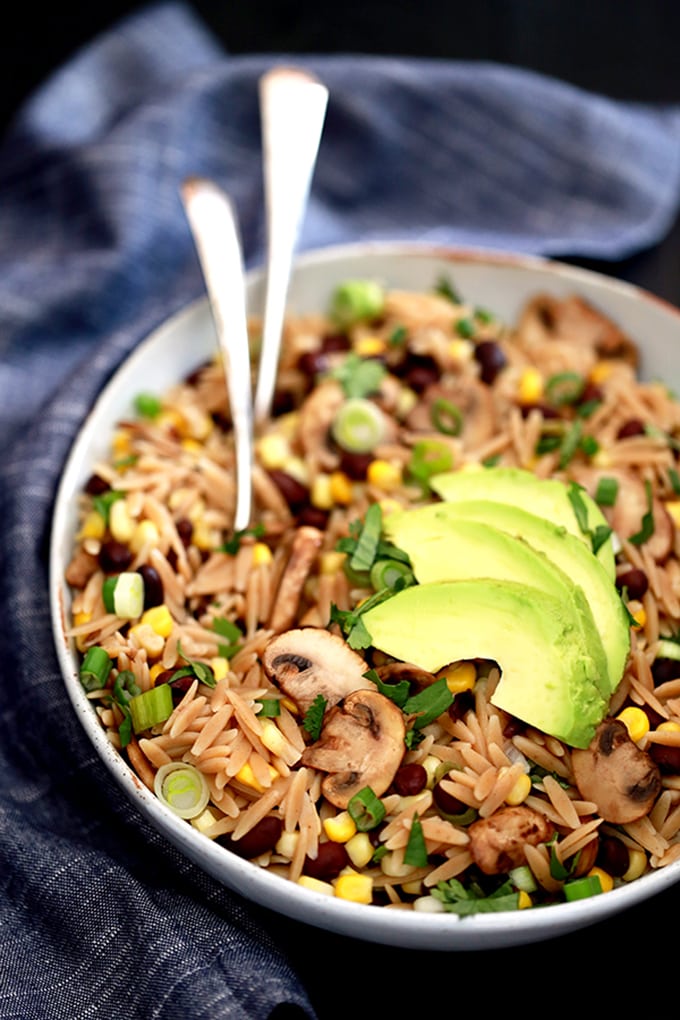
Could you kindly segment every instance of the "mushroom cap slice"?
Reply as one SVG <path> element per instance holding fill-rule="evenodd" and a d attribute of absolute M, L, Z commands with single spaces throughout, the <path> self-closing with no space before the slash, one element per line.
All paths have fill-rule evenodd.
<path fill-rule="evenodd" d="M 601 816 L 607 821 L 614 824 L 626 824 L 646 815 L 661 791 L 661 779 L 659 770 L 649 755 L 638 747 L 631 739 L 624 723 L 610 717 L 600 724 L 588 748 L 572 751 L 572 768 L 576 784 L 582 797 L 595 803 Z"/>
<path fill-rule="evenodd" d="M 378 798 L 388 789 L 401 762 L 405 751 L 404 741 L 406 729 L 403 713 L 392 701 L 375 690 L 357 690 L 328 712 L 320 737 L 316 742 L 305 750 L 301 759 L 303 764 L 329 773 L 322 782 L 322 791 L 327 800 L 340 809 L 345 809 L 353 796 L 367 785 Z"/>
<path fill-rule="evenodd" d="M 375 686 L 363 676 L 368 667 L 361 657 L 351 649 L 341 637 L 321 628 L 306 627 L 289 630 L 275 637 L 267 644 L 263 656 L 263 663 L 266 673 L 298 706 L 302 712 L 306 712 L 319 694 L 324 696 L 327 710 L 351 693 L 360 689 L 369 689 Z"/>

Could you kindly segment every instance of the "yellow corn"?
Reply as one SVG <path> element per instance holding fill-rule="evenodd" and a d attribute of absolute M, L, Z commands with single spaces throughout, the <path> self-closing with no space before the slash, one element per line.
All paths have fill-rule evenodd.
<path fill-rule="evenodd" d="M 643 850 L 629 848 L 629 864 L 628 868 L 621 878 L 625 881 L 632 881 L 644 874 L 647 869 L 647 857 Z"/>
<path fill-rule="evenodd" d="M 162 654 L 165 644 L 165 639 L 158 634 L 148 623 L 139 623 L 130 628 L 129 634 L 133 637 L 140 648 L 146 651 L 148 657 L 156 659 Z"/>
<path fill-rule="evenodd" d="M 106 523 L 100 512 L 93 510 L 86 515 L 79 533 L 78 538 L 82 540 L 90 538 L 99 540 L 103 538 L 106 530 Z"/>
<path fill-rule="evenodd" d="M 375 459 L 369 463 L 367 471 L 367 479 L 370 484 L 386 492 L 392 492 L 402 484 L 402 475 L 401 466 L 382 459 Z"/>
<path fill-rule="evenodd" d="M 185 434 L 185 420 L 177 410 L 165 408 L 154 419 L 155 424 L 169 431 L 174 431 L 179 435 Z"/>
<path fill-rule="evenodd" d="M 305 486 L 309 485 L 309 469 L 307 464 L 301 457 L 289 455 L 282 465 L 282 470 Z"/>
<path fill-rule="evenodd" d="M 320 560 L 320 573 L 323 575 L 333 575 L 342 571 L 346 558 L 346 554 L 342 552 L 333 551 L 322 553 Z"/>
<path fill-rule="evenodd" d="M 336 897 L 358 903 L 368 904 L 372 903 L 373 881 L 368 875 L 362 875 L 352 871 L 349 871 L 338 876 L 334 883 L 335 893 Z"/>
<path fill-rule="evenodd" d="M 634 742 L 638 742 L 649 732 L 650 724 L 648 716 L 641 708 L 634 706 L 628 706 L 619 713 L 617 718 L 624 723 L 628 731 L 629 736 Z"/>
<path fill-rule="evenodd" d="M 259 439 L 256 446 L 256 452 L 262 466 L 271 470 L 282 468 L 287 459 L 291 454 L 290 444 L 287 438 L 279 433 L 265 435 Z"/>
<path fill-rule="evenodd" d="M 122 458 L 128 456 L 131 450 L 131 435 L 126 429 L 119 429 L 114 434 L 112 438 L 112 451 L 115 459 Z"/>
<path fill-rule="evenodd" d="M 284 829 L 275 846 L 276 853 L 289 860 L 292 860 L 296 851 L 300 836 L 299 831 L 285 831 Z"/>
<path fill-rule="evenodd" d="M 611 375 L 613 370 L 614 364 L 611 360 L 604 359 L 597 362 L 592 368 L 589 374 L 589 378 L 592 383 L 598 384 L 607 380 Z"/>
<path fill-rule="evenodd" d="M 505 799 L 507 804 L 511 806 L 515 806 L 524 802 L 531 792 L 532 785 L 530 777 L 526 773 L 522 773 L 518 778 Z"/>
<path fill-rule="evenodd" d="M 636 603 L 630 605 L 628 607 L 634 622 L 635 629 L 641 629 L 645 626 L 647 619 L 647 615 L 645 607 L 642 605 Z"/>
<path fill-rule="evenodd" d="M 353 345 L 354 351 L 358 356 L 367 358 L 379 356 L 385 352 L 386 348 L 386 344 L 384 339 L 378 336 L 366 335 L 356 339 Z"/>
<path fill-rule="evenodd" d="M 161 673 L 165 672 L 165 667 L 162 662 L 158 662 L 153 664 L 149 671 L 149 674 L 152 684 L 154 684 L 157 678 Z"/>
<path fill-rule="evenodd" d="M 258 566 L 267 565 L 273 561 L 272 553 L 268 545 L 262 542 L 258 542 L 253 545 L 253 556 L 252 560 L 253 566 Z"/>
<path fill-rule="evenodd" d="M 543 379 L 541 374 L 535 367 L 531 366 L 524 369 L 520 377 L 518 387 L 518 396 L 521 403 L 526 404 L 534 403 L 540 400 L 543 395 Z"/>
<path fill-rule="evenodd" d="M 186 452 L 196 454 L 198 455 L 202 453 L 204 448 L 202 443 L 198 440 L 192 437 L 187 437 L 182 439 L 181 444 L 182 449 Z"/>
<path fill-rule="evenodd" d="M 161 604 L 150 608 L 143 613 L 140 619 L 140 623 L 149 625 L 158 634 L 164 638 L 170 637 L 173 627 L 173 620 L 169 610 L 165 604 Z"/>
<path fill-rule="evenodd" d="M 353 498 L 353 488 L 351 479 L 342 471 L 334 471 L 330 476 L 330 491 L 333 504 L 347 505 L 351 503 Z"/>
<path fill-rule="evenodd" d="M 202 833 L 207 835 L 218 820 L 218 817 L 211 808 L 207 807 L 196 817 L 191 819 L 192 826 Z"/>
<path fill-rule="evenodd" d="M 147 545 L 155 546 L 159 543 L 160 537 L 158 528 L 154 522 L 150 520 L 141 520 L 135 527 L 132 535 L 129 541 L 130 548 L 134 553 L 138 553 Z"/>
<path fill-rule="evenodd" d="M 269 718 L 265 718 L 261 720 L 261 731 L 260 738 L 265 747 L 275 755 L 281 755 L 287 747 L 287 742 L 281 731 L 273 720 Z"/>
<path fill-rule="evenodd" d="M 599 867 L 592 867 L 588 873 L 588 877 L 598 877 L 602 888 L 603 893 L 613 890 L 614 881 L 611 875 Z"/>
<path fill-rule="evenodd" d="M 395 409 L 395 415 L 397 419 L 401 420 L 406 417 L 418 402 L 418 396 L 413 390 L 403 385 L 399 392 Z"/>
<path fill-rule="evenodd" d="M 453 361 L 459 364 L 469 362 L 471 359 L 475 344 L 469 340 L 462 338 L 456 338 L 450 342 L 448 348 L 449 354 Z"/>
<path fill-rule="evenodd" d="M 355 822 L 347 811 L 342 811 L 338 815 L 326 818 L 323 822 L 324 831 L 329 840 L 339 843 L 345 843 L 355 835 L 357 830 Z"/>
<path fill-rule="evenodd" d="M 283 697 L 281 700 L 281 706 L 295 716 L 300 714 L 299 709 L 296 703 L 287 697 Z"/>
<path fill-rule="evenodd" d="M 671 720 L 667 720 L 660 724 L 656 727 L 657 731 L 661 731 L 676 732 L 680 731 L 680 723 Z"/>
<path fill-rule="evenodd" d="M 333 507 L 334 500 L 332 488 L 332 480 L 330 475 L 326 473 L 319 473 L 313 478 L 310 490 L 310 501 L 315 508 L 323 510 L 329 510 Z"/>
<path fill-rule="evenodd" d="M 329 883 L 309 876 L 303 875 L 297 880 L 297 884 L 303 887 L 319 893 L 332 896 L 336 894 L 333 886 Z"/>
<path fill-rule="evenodd" d="M 468 661 L 461 661 L 447 667 L 438 674 L 439 677 L 445 676 L 448 689 L 454 695 L 474 688 L 477 678 L 476 669 L 473 663 Z"/>
<path fill-rule="evenodd" d="M 223 656 L 216 656 L 211 659 L 210 664 L 216 681 L 223 680 L 227 675 L 229 668 L 229 662 L 227 658 Z"/>
<path fill-rule="evenodd" d="M 529 893 L 521 889 L 518 894 L 518 909 L 525 909 L 529 908 L 534 904 Z"/>
<path fill-rule="evenodd" d="M 219 543 L 219 534 L 216 530 L 209 528 L 203 523 L 199 521 L 194 526 L 192 537 L 192 542 L 198 549 L 208 552 L 216 548 Z"/>
<path fill-rule="evenodd" d="M 674 523 L 677 527 L 680 527 L 680 500 L 665 501 L 665 507 L 672 519 Z"/>
<path fill-rule="evenodd" d="M 249 762 L 245 762 L 236 774 L 235 779 L 260 793 L 264 792 L 264 788 L 255 775 Z M 270 764 L 269 771 L 272 780 L 276 779 L 279 774 Z"/>
<path fill-rule="evenodd" d="M 345 844 L 345 848 L 352 864 L 357 868 L 363 868 L 369 864 L 374 854 L 374 847 L 367 832 L 356 832 Z"/>

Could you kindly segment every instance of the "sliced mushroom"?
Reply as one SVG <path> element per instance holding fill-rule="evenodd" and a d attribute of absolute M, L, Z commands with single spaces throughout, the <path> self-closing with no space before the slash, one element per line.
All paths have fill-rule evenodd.
<path fill-rule="evenodd" d="M 605 477 L 617 479 L 619 486 L 616 501 L 612 507 L 602 507 L 603 511 L 611 527 L 621 539 L 628 539 L 640 531 L 644 517 L 648 510 L 648 501 L 647 494 L 643 481 L 631 471 L 620 468 L 595 468 L 588 466 L 580 466 L 574 469 L 574 478 L 594 497 L 600 480 Z M 672 550 L 674 539 L 674 524 L 662 501 L 654 497 L 652 501 L 653 530 L 643 546 L 656 562 L 663 562 Z"/>
<path fill-rule="evenodd" d="M 407 428 L 417 431 L 436 432 L 437 402 L 442 401 L 441 407 L 451 404 L 460 413 L 460 430 L 459 435 L 464 447 L 470 449 L 481 445 L 492 437 L 495 429 L 494 400 L 490 388 L 474 378 L 464 378 L 446 385 L 436 384 L 430 385 L 405 421 Z M 444 410 L 442 416 L 448 420 Z"/>
<path fill-rule="evenodd" d="M 585 749 L 575 749 L 572 753 L 572 766 L 576 784 L 582 797 L 595 803 L 601 816 L 607 821 L 614 824 L 626 824 L 646 815 L 660 793 L 661 787 L 660 772 L 650 756 L 632 741 L 624 724 L 620 720 L 609 718 L 600 724 L 589 747 Z"/>
<path fill-rule="evenodd" d="M 267 674 L 298 706 L 302 713 L 306 712 L 319 694 L 324 696 L 327 710 L 355 691 L 374 688 L 373 684 L 364 677 L 367 667 L 363 659 L 347 645 L 342 638 L 323 629 L 309 627 L 290 630 L 272 639 L 266 647 L 263 657 L 263 664 Z"/>
<path fill-rule="evenodd" d="M 378 798 L 388 789 L 401 762 L 405 751 L 405 720 L 402 712 L 393 702 L 375 690 L 354 691 L 327 714 L 320 738 L 303 753 L 301 761 L 306 765 L 328 773 L 322 783 L 322 793 L 336 807 L 344 810 L 354 795 L 368 785 Z"/>
<path fill-rule="evenodd" d="M 281 577 L 268 623 L 268 628 L 280 633 L 293 625 L 304 585 L 323 540 L 323 533 L 318 529 L 304 524 L 296 530 L 293 540 L 290 555 Z"/>
<path fill-rule="evenodd" d="M 553 825 L 544 815 L 524 805 L 504 807 L 486 818 L 481 819 L 470 825 L 467 831 L 470 838 L 469 850 L 475 863 L 483 873 L 489 875 L 504 874 L 514 867 L 520 866 L 526 862 L 525 845 L 536 846 L 549 840 L 553 834 Z"/>
<path fill-rule="evenodd" d="M 337 457 L 326 443 L 330 427 L 345 399 L 343 391 L 338 382 L 329 379 L 317 385 L 300 407 L 298 432 L 303 453 L 308 456 L 318 458 L 321 463 L 330 468 L 337 462 Z"/>
<path fill-rule="evenodd" d="M 638 362 L 638 353 L 636 345 L 613 321 L 580 296 L 572 296 L 561 299 L 542 293 L 527 304 L 519 321 L 518 330 L 521 337 L 531 346 L 549 341 L 568 341 L 575 345 L 590 348 L 599 359 L 619 359 L 636 368 Z"/>
<path fill-rule="evenodd" d="M 436 677 L 431 673 L 414 664 L 396 661 L 387 663 L 376 668 L 376 673 L 381 681 L 388 684 L 395 684 L 405 681 L 421 690 L 430 686 L 435 682 Z"/>

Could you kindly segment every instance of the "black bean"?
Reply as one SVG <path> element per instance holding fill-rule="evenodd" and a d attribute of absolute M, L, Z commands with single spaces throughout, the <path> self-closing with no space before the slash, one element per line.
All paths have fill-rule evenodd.
<path fill-rule="evenodd" d="M 101 495 L 109 490 L 110 486 L 108 482 L 95 473 L 91 475 L 85 485 L 85 492 L 91 495 L 96 496 Z"/>
<path fill-rule="evenodd" d="M 283 830 L 282 818 L 271 815 L 264 818 L 238 840 L 218 837 L 218 841 L 243 858 L 251 859 L 273 850 L 280 837 Z"/>
<path fill-rule="evenodd" d="M 409 354 L 404 360 L 398 371 L 400 375 L 408 386 L 417 393 L 421 393 L 439 380 L 441 372 L 438 365 L 433 357 L 426 355 Z"/>
<path fill-rule="evenodd" d="M 98 561 L 101 568 L 104 572 L 110 574 L 125 571 L 132 561 L 132 553 L 128 546 L 121 542 L 112 539 L 103 543 L 99 552 Z"/>
<path fill-rule="evenodd" d="M 164 594 L 163 582 L 160 575 L 156 569 L 149 564 L 143 564 L 138 569 L 138 573 L 142 576 L 144 583 L 144 608 L 146 609 L 163 604 Z"/>
<path fill-rule="evenodd" d="M 623 439 L 639 435 L 644 435 L 646 430 L 645 427 L 644 422 L 638 419 L 630 419 L 623 424 L 619 429 L 617 433 L 617 439 Z"/>
<path fill-rule="evenodd" d="M 618 839 L 611 837 L 604 837 L 599 840 L 597 859 L 597 865 L 613 877 L 621 877 L 629 868 L 629 852 L 626 846 Z"/>
<path fill-rule="evenodd" d="M 641 600 L 648 589 L 649 582 L 646 574 L 643 570 L 636 568 L 631 568 L 626 570 L 617 577 L 616 582 L 617 587 L 621 592 L 625 588 L 629 599 Z"/>
<path fill-rule="evenodd" d="M 648 752 L 650 756 L 659 769 L 662 774 L 680 774 L 680 746 L 675 746 L 665 745 L 657 743 L 651 743 L 648 748 Z"/>
<path fill-rule="evenodd" d="M 475 359 L 480 367 L 480 377 L 482 381 L 488 385 L 492 384 L 500 372 L 508 362 L 505 354 L 497 342 L 490 340 L 484 340 L 476 344 L 474 352 Z"/>
<path fill-rule="evenodd" d="M 293 512 L 296 513 L 309 503 L 309 490 L 297 479 L 286 472 L 279 469 L 272 469 L 268 471 L 269 476 L 279 490 Z"/>
<path fill-rule="evenodd" d="M 421 792 L 425 787 L 427 783 L 427 771 L 421 764 L 413 762 L 403 765 L 397 770 L 393 782 L 394 789 L 401 796 L 412 796 Z"/>
<path fill-rule="evenodd" d="M 328 524 L 329 512 L 313 506 L 310 504 L 302 508 L 296 517 L 296 522 L 298 526 L 308 526 L 317 528 L 323 532 Z"/>
<path fill-rule="evenodd" d="M 345 848 L 344 844 L 328 841 L 319 843 L 317 857 L 313 859 L 306 856 L 302 871 L 310 877 L 322 880 L 326 880 L 337 877 L 340 873 L 349 863 L 349 856 Z"/>
<path fill-rule="evenodd" d="M 341 470 L 351 479 L 355 481 L 361 481 L 366 478 L 368 467 L 374 458 L 374 454 L 370 453 L 354 453 L 337 448 L 341 459 L 339 465 Z"/>
<path fill-rule="evenodd" d="M 674 659 L 662 657 L 658 657 L 653 661 L 651 669 L 655 687 L 680 677 L 680 661 Z"/>
<path fill-rule="evenodd" d="M 349 337 L 343 333 L 331 333 L 326 335 L 322 338 L 321 345 L 321 350 L 325 353 L 331 353 L 349 350 L 351 345 Z"/>
<path fill-rule="evenodd" d="M 193 536 L 193 523 L 187 518 L 180 518 L 174 523 L 179 537 L 183 545 L 187 548 L 190 544 Z"/>
<path fill-rule="evenodd" d="M 434 802 L 441 811 L 449 815 L 456 815 L 464 813 L 467 809 L 467 805 L 451 794 L 442 788 L 441 783 L 437 783 L 433 789 L 433 798 Z"/>
<path fill-rule="evenodd" d="M 307 351 L 300 356 L 297 363 L 297 367 L 303 374 L 312 378 L 327 371 L 329 364 L 329 360 L 326 353 L 319 350 Z"/>

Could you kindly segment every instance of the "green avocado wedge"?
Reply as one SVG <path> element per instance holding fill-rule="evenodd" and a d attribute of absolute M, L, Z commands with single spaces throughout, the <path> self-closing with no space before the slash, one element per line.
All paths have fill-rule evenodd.
<path fill-rule="evenodd" d="M 590 532 L 600 527 L 607 527 L 607 522 L 597 503 L 582 489 L 578 490 L 579 499 L 585 515 L 587 531 L 582 530 L 570 496 L 569 486 L 558 479 L 543 479 L 522 468 L 498 466 L 452 471 L 433 476 L 430 480 L 431 489 L 446 502 L 475 499 L 491 500 L 528 510 L 562 527 L 579 539 L 592 550 Z M 615 558 L 610 537 L 598 549 L 597 556 L 611 579 L 615 579 Z"/>
<path fill-rule="evenodd" d="M 385 523 L 387 532 L 392 541 L 408 554 L 417 580 L 421 584 L 477 578 L 517 581 L 531 586 L 560 600 L 572 619 L 583 646 L 589 650 L 594 666 L 593 680 L 603 697 L 608 698 L 610 694 L 608 665 L 601 638 L 588 602 L 582 590 L 545 554 L 536 550 L 522 538 L 476 520 L 448 518 L 430 513 L 436 507 L 429 507 L 399 514 L 401 523 L 389 514 Z M 580 542 L 573 540 L 589 555 Z"/>
<path fill-rule="evenodd" d="M 606 712 L 607 702 L 593 680 L 596 670 L 590 650 L 585 645 L 571 615 L 559 598 L 520 582 L 477 578 L 469 580 L 420 584 L 401 591 L 366 612 L 363 619 L 375 648 L 434 673 L 455 660 L 482 658 L 498 662 L 502 675 L 491 701 L 497 707 L 575 747 L 587 747 Z"/>
<path fill-rule="evenodd" d="M 460 551 L 452 567 L 453 548 L 447 553 L 443 544 L 435 551 L 434 540 L 454 529 L 460 534 L 460 524 L 467 521 L 488 529 L 487 538 L 499 530 L 517 538 L 546 558 L 574 584 L 588 604 L 606 659 L 607 692 L 610 697 L 621 681 L 630 649 L 630 628 L 627 614 L 619 593 L 599 559 L 595 557 L 586 544 L 562 527 L 536 514 L 509 504 L 480 499 L 433 504 L 417 509 L 393 512 L 384 518 L 384 529 L 387 537 L 409 554 L 418 580 L 425 582 L 437 579 L 436 573 L 448 572 L 454 580 L 469 566 L 479 575 L 483 560 Z M 516 560 L 507 558 L 496 564 L 496 577 L 503 566 L 508 576 L 517 580 L 527 579 L 526 573 L 521 576 L 516 572 Z M 430 548 L 437 561 L 431 565 L 427 561 Z M 542 588 L 535 577 L 532 583 Z M 495 558 L 496 553 L 490 550 L 488 554 Z"/>

